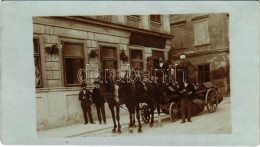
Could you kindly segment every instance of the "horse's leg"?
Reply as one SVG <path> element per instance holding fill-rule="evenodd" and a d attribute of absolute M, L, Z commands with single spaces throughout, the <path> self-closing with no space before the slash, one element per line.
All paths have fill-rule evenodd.
<path fill-rule="evenodd" d="M 133 111 L 133 118 L 132 116 L 133 120 L 133 127 L 136 127 L 135 122 L 135 111 Z"/>
<path fill-rule="evenodd" d="M 111 112 L 114 125 L 114 127 L 112 131 L 114 133 L 116 133 L 116 128 L 117 128 L 116 124 L 115 117 L 114 105 L 109 103 L 108 105 Z"/>
<path fill-rule="evenodd" d="M 118 128 L 117 132 L 120 133 L 121 133 L 121 129 L 120 120 L 120 109 L 119 105 L 117 106 L 116 107 L 116 117 L 118 124 Z"/>
<path fill-rule="evenodd" d="M 140 109 L 139 111 L 140 108 L 138 103 L 136 106 L 136 110 L 135 108 L 136 112 L 136 117 L 138 121 L 138 127 L 139 125 L 138 132 L 138 133 L 142 133 L 142 125 L 140 121 Z"/>
<path fill-rule="evenodd" d="M 151 118 L 150 127 L 153 127 L 154 119 L 154 108 L 152 104 L 150 104 L 149 107 L 151 111 Z"/>
<path fill-rule="evenodd" d="M 162 127 L 161 119 L 160 114 L 160 105 L 157 105 L 158 117 L 158 121 L 159 127 Z"/>
<path fill-rule="evenodd" d="M 129 107 L 130 123 L 129 126 L 129 133 L 133 133 L 133 108 L 131 107 Z"/>

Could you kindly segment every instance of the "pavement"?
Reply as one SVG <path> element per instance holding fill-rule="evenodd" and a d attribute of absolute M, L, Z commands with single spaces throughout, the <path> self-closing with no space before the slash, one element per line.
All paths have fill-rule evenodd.
<path fill-rule="evenodd" d="M 192 117 L 192 122 L 187 122 L 181 125 L 181 119 L 179 119 L 175 122 L 171 122 L 168 115 L 164 114 L 161 115 L 162 121 L 162 128 L 158 124 L 158 117 L 155 113 L 155 122 L 153 128 L 150 128 L 149 124 L 145 124 L 142 122 L 143 129 L 143 133 L 137 133 L 137 126 L 134 130 L 133 134 L 128 133 L 129 116 L 120 116 L 121 129 L 122 133 L 118 134 L 119 133 L 113 133 L 111 132 L 113 128 L 113 123 L 112 119 L 107 119 L 107 124 L 99 125 L 97 121 L 96 124 L 86 124 L 88 125 L 81 124 L 77 124 L 60 128 L 57 128 L 48 130 L 38 131 L 37 134 L 39 138 L 55 138 L 78 137 L 92 137 L 96 136 L 103 137 L 129 136 L 134 134 L 139 135 L 161 135 L 157 133 L 162 132 L 161 136 L 162 135 L 187 134 L 228 134 L 232 133 L 231 116 L 231 103 L 229 97 L 225 97 L 223 101 L 218 105 L 217 111 L 213 113 L 209 113 L 205 107 L 204 111 Z"/>

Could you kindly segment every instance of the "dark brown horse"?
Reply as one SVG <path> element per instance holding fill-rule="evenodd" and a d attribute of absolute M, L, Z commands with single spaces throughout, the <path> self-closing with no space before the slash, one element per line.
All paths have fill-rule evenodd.
<path fill-rule="evenodd" d="M 112 115 L 113 123 L 114 123 L 114 127 L 112 131 L 114 133 L 116 133 L 116 128 L 118 128 L 117 132 L 121 134 L 120 115 L 120 105 L 125 104 L 127 108 L 128 108 L 130 121 L 129 126 L 129 133 L 133 133 L 133 128 L 135 120 L 134 118 L 135 113 L 138 121 L 139 127 L 138 132 L 141 133 L 142 131 L 142 126 L 140 121 L 139 106 L 138 97 L 136 93 L 135 92 L 135 83 L 127 83 L 125 79 L 122 80 L 124 81 L 114 82 L 113 77 L 109 77 L 106 81 L 103 77 L 103 81 L 100 85 L 101 91 L 104 96 L 105 97 Z M 117 119 L 117 124 L 116 122 Z"/>

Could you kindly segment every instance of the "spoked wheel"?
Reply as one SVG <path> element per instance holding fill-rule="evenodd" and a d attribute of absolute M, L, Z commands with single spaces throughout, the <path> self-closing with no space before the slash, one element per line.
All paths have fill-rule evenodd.
<path fill-rule="evenodd" d="M 215 112 L 217 110 L 218 102 L 219 101 L 218 98 L 218 92 L 216 90 L 212 89 L 208 89 L 207 93 L 206 94 L 205 102 L 207 110 L 211 113 Z"/>
<path fill-rule="evenodd" d="M 148 106 L 147 105 L 143 105 L 141 109 L 141 113 L 142 119 L 144 123 L 149 123 L 150 119 L 150 110 Z"/>
<path fill-rule="evenodd" d="M 170 119 L 173 123 L 174 122 L 178 119 L 178 108 L 176 103 L 174 102 L 173 101 L 170 105 L 169 109 L 169 113 Z"/>

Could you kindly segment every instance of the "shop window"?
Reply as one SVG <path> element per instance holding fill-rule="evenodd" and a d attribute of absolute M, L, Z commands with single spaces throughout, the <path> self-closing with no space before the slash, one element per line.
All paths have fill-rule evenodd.
<path fill-rule="evenodd" d="M 40 49 L 39 39 L 38 38 L 36 39 L 37 38 L 33 39 L 34 51 L 34 56 L 35 72 L 35 86 L 38 87 L 42 87 L 42 79 L 41 64 Z"/>
<path fill-rule="evenodd" d="M 115 47 L 108 47 L 102 46 L 101 49 L 101 53 L 102 67 L 103 71 L 106 69 L 117 69 L 117 52 Z"/>
<path fill-rule="evenodd" d="M 161 22 L 161 18 L 160 15 L 150 15 L 150 21 L 159 22 Z"/>
<path fill-rule="evenodd" d="M 131 49 L 130 52 L 131 67 L 134 69 L 143 69 L 143 54 L 142 50 Z"/>
<path fill-rule="evenodd" d="M 84 72 L 79 73 L 81 69 L 84 69 L 84 55 L 83 46 L 82 44 L 68 43 L 63 43 L 63 53 L 64 71 L 65 85 L 68 86 L 74 86 L 79 85 L 81 84 L 80 79 L 85 79 L 85 75 Z"/>
<path fill-rule="evenodd" d="M 208 44 L 209 42 L 208 24 L 208 20 L 207 19 L 205 20 L 195 21 L 193 25 L 194 29 L 194 42 L 195 46 L 200 45 Z"/>
<path fill-rule="evenodd" d="M 155 58 L 164 57 L 164 51 L 154 50 L 152 50 L 152 57 Z"/>
<path fill-rule="evenodd" d="M 199 65 L 198 68 L 198 75 L 199 77 L 198 76 L 199 82 L 200 83 L 206 82 L 210 81 L 210 65 L 208 64 L 204 64 L 206 65 Z"/>

